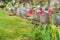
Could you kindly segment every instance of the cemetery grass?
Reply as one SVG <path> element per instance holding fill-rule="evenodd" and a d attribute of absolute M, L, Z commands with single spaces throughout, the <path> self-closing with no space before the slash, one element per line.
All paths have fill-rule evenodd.
<path fill-rule="evenodd" d="M 25 35 L 28 36 L 32 35 L 31 34 L 32 29 L 31 31 L 32 28 L 32 24 L 26 22 L 29 22 L 25 19 L 15 16 L 10 16 L 9 17 L 8 12 L 5 11 L 0 9 L 0 40 L 20 40 L 21 37 Z"/>
<path fill-rule="evenodd" d="M 41 28 L 42 27 L 38 28 L 35 29 L 38 31 L 34 31 L 34 27 L 33 29 L 34 26 L 29 22 L 31 21 L 27 21 L 27 20 L 17 16 L 9 16 L 7 11 L 1 10 L 0 8 L 0 40 L 20 40 L 22 38 L 28 38 L 28 37 L 33 39 L 34 40 L 38 37 L 39 39 L 39 35 L 44 39 L 45 40 L 44 38 L 47 37 L 47 40 L 49 38 L 48 35 L 46 36 L 45 37 L 43 33 L 46 31 L 44 31 L 45 29 L 40 32 L 43 34 L 43 38 L 41 35 L 39 32 L 39 31 Z M 51 32 L 52 36 L 56 35 L 54 30 L 57 29 L 58 29 L 60 33 L 60 27 L 55 28 L 57 27 L 53 24 L 53 22 L 52 23 L 52 25 L 50 25 L 52 29 Z M 34 34 L 35 33 L 38 32 L 38 34 L 39 34 L 36 38 Z M 53 19 L 54 15 L 52 15 L 52 21 L 53 21 Z M 51 39 L 53 40 L 53 36 Z M 53 33 L 53 31 L 54 31 L 54 32 Z M 60 34 L 59 33 L 59 35 L 60 35 Z"/>

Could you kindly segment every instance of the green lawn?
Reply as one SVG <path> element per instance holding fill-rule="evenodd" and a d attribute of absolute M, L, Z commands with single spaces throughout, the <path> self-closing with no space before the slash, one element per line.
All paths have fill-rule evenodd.
<path fill-rule="evenodd" d="M 41 38 L 42 38 L 45 40 L 44 38 L 47 38 L 48 39 L 49 37 L 51 37 L 51 40 L 53 40 L 55 38 L 56 35 L 58 35 L 58 34 L 56 34 L 56 29 L 58 29 L 59 30 L 59 35 L 60 35 L 60 27 L 58 27 L 56 28 L 55 25 L 52 24 L 52 25 L 50 25 L 51 26 L 51 29 L 50 30 L 46 30 L 47 33 L 45 33 L 45 29 L 41 30 L 40 29 L 42 29 L 42 27 L 41 28 L 37 28 L 34 32 L 33 30 L 35 30 L 33 29 L 33 25 L 27 20 L 17 16 L 10 16 L 8 15 L 8 12 L 0 9 L 0 40 L 20 40 L 20 38 L 25 38 L 26 37 L 28 38 L 29 37 L 30 38 L 30 37 L 33 38 L 35 40 L 36 38 L 39 37 L 39 34 Z M 48 31 L 50 31 L 50 34 L 49 33 Z M 51 34 L 52 36 L 49 36 Z M 41 34 L 39 32 L 41 32 Z M 36 35 L 38 35 L 37 37 Z M 57 38 L 58 36 L 56 37 Z M 43 34 L 41 35 L 41 34 Z M 52 20 L 53 20 L 53 19 Z M 45 27 L 44 27 L 45 28 Z M 40 30 L 40 31 L 39 31 Z M 38 34 L 37 33 L 38 33 Z M 35 36 L 36 36 L 36 37 Z M 42 37 L 43 36 L 43 37 Z"/>
<path fill-rule="evenodd" d="M 32 32 L 31 27 L 32 29 L 32 24 L 31 24 L 27 22 L 30 22 L 25 19 L 23 19 L 19 17 L 15 16 L 10 16 L 9 17 L 8 12 L 5 11 L 0 9 L 0 40 L 19 40 L 21 35 L 21 37 L 24 35 L 30 36 L 31 32 Z"/>

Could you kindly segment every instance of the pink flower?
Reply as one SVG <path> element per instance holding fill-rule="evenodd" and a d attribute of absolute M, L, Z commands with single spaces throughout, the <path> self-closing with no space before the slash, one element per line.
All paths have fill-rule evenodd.
<path fill-rule="evenodd" d="M 48 10 L 48 13 L 52 13 L 53 11 L 52 7 L 51 9 L 50 7 Z"/>
<path fill-rule="evenodd" d="M 38 9 L 38 14 L 41 15 L 43 14 L 43 11 L 39 10 Z"/>
<path fill-rule="evenodd" d="M 34 11 L 32 10 L 28 10 L 28 14 L 33 14 Z"/>

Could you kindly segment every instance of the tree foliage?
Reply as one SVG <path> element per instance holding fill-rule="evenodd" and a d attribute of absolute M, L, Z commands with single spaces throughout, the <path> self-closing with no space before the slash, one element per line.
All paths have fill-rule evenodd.
<path fill-rule="evenodd" d="M 12 1 L 10 0 L 1 0 L 6 3 L 7 2 Z"/>

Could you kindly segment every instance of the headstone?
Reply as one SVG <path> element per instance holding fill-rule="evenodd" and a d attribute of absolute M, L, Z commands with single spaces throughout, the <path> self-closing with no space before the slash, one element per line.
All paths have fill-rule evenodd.
<path fill-rule="evenodd" d="M 17 8 L 17 14 L 16 15 L 20 16 L 20 8 L 21 7 Z"/>
<path fill-rule="evenodd" d="M 22 3 L 20 8 L 20 12 L 22 17 L 25 18 L 26 16 L 27 11 L 23 3 Z"/>
<path fill-rule="evenodd" d="M 37 17 L 38 19 L 37 13 L 38 15 L 37 11 L 34 11 L 34 15 L 33 20 L 37 21 L 38 20 Z"/>
<path fill-rule="evenodd" d="M 44 14 L 43 13 L 42 10 L 43 9 L 39 7 L 41 6 L 37 7 L 37 10 L 34 11 L 34 15 L 33 20 L 40 22 L 40 15 Z"/>
<path fill-rule="evenodd" d="M 55 14 L 54 23 L 56 26 L 60 26 L 60 14 Z"/>
<path fill-rule="evenodd" d="M 49 14 L 48 13 L 44 13 L 44 14 L 40 16 L 40 19 L 41 23 L 45 24 L 49 23 Z"/>
<path fill-rule="evenodd" d="M 32 24 L 36 25 L 34 27 L 38 28 L 37 27 L 39 26 L 40 22 L 40 15 L 43 15 L 38 13 L 39 11 L 40 10 L 35 10 L 34 12 L 34 16 L 32 20 Z M 40 11 L 40 13 L 41 13 L 41 12 Z"/>
<path fill-rule="evenodd" d="M 45 10 L 41 16 L 40 14 L 40 22 L 44 24 L 46 24 L 50 23 L 49 19 L 50 21 L 49 16 L 49 14 L 47 10 L 49 8 L 45 8 Z"/>

